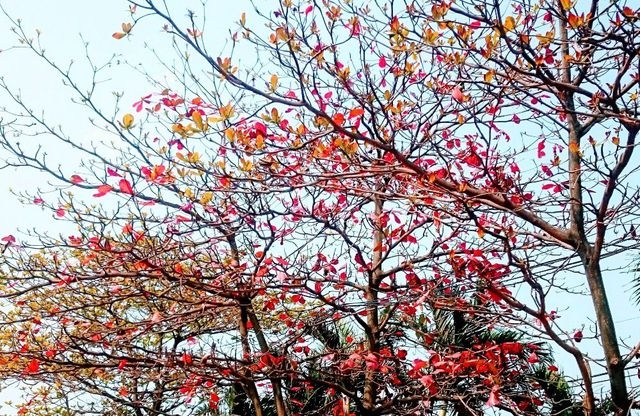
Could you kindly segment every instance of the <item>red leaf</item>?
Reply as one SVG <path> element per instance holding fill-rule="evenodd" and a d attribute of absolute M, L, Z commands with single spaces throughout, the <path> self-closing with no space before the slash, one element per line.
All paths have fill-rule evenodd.
<path fill-rule="evenodd" d="M 413 244 L 417 243 L 417 238 L 411 235 L 408 235 L 401 241 L 409 243 L 413 243 Z"/>
<path fill-rule="evenodd" d="M 380 56 L 379 61 L 378 63 L 380 68 L 385 68 L 387 64 L 386 59 L 384 56 Z"/>
<path fill-rule="evenodd" d="M 494 386 L 491 391 L 489 395 L 489 397 L 486 403 L 486 405 L 490 407 L 499 405 L 500 404 L 500 400 L 498 394 L 499 387 L 498 386 Z"/>
<path fill-rule="evenodd" d="M 38 373 L 40 364 L 38 360 L 34 359 L 32 359 L 27 366 L 24 371 L 27 374 L 29 374 Z"/>
<path fill-rule="evenodd" d="M 529 356 L 527 360 L 529 363 L 534 364 L 539 362 L 540 361 L 538 355 L 534 352 L 532 352 Z"/>
<path fill-rule="evenodd" d="M 313 6 L 311 5 L 309 6 L 305 9 L 305 15 L 309 15 L 312 11 L 313 10 Z"/>
<path fill-rule="evenodd" d="M 101 197 L 107 194 L 112 191 L 113 188 L 109 185 L 105 184 L 106 185 L 100 185 L 97 189 L 97 193 L 96 193 L 92 196 L 97 197 Z"/>
<path fill-rule="evenodd" d="M 186 352 L 182 354 L 181 360 L 185 365 L 189 365 L 192 364 L 193 360 L 191 356 L 187 353 Z"/>
<path fill-rule="evenodd" d="M 121 179 L 119 182 L 119 188 L 121 192 L 126 194 L 133 195 L 133 190 L 131 185 L 129 181 L 125 179 Z"/>
<path fill-rule="evenodd" d="M 334 123 L 338 125 L 338 126 L 342 126 L 344 124 L 345 120 L 345 118 L 343 114 L 342 113 L 338 113 L 334 115 L 332 119 Z"/>
<path fill-rule="evenodd" d="M 574 334 L 573 337 L 574 341 L 578 343 L 582 341 L 583 337 L 583 334 L 581 330 L 577 330 Z"/>
<path fill-rule="evenodd" d="M 75 174 L 70 177 L 70 181 L 75 184 L 79 184 L 85 181 L 84 180 L 84 179 L 78 175 Z"/>
<path fill-rule="evenodd" d="M 522 353 L 523 351 L 523 346 L 521 343 L 517 342 L 505 342 L 500 345 L 504 354 L 509 354 L 518 355 Z"/>
<path fill-rule="evenodd" d="M 220 400 L 220 399 L 217 393 L 213 392 L 210 394 L 209 403 L 209 407 L 213 410 L 217 409 L 218 408 L 218 404 Z"/>

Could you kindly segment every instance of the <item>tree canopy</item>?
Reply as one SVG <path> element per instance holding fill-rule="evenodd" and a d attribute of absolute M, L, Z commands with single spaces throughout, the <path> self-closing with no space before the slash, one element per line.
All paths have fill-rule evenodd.
<path fill-rule="evenodd" d="M 32 386 L 21 414 L 224 415 L 382 415 L 451 414 L 473 416 L 495 411 L 521 415 L 626 415 L 638 406 L 637 362 L 640 340 L 617 334 L 613 298 L 621 273 L 630 271 L 640 246 L 640 165 L 636 140 L 639 130 L 640 9 L 631 1 L 386 1 L 344 0 L 257 2 L 232 25 L 230 53 L 221 56 L 206 33 L 218 5 L 211 3 L 194 12 L 159 0 L 131 1 L 124 23 L 114 22 L 113 42 L 127 42 L 146 26 L 162 27 L 164 33 L 151 41 L 174 47 L 175 63 L 162 62 L 170 81 L 160 81 L 145 67 L 136 67 L 150 82 L 137 101 L 109 106 L 96 98 L 98 73 L 111 67 L 94 65 L 88 87 L 46 53 L 39 34 L 34 38 L 19 19 L 13 21 L 18 42 L 46 63 L 89 111 L 102 139 L 88 144 L 36 111 L 4 80 L 0 86 L 15 108 L 4 110 L 0 132 L 6 167 L 31 168 L 49 176 L 54 194 L 24 188 L 19 195 L 73 226 L 71 233 L 58 236 L 36 229 L 30 235 L 2 237 L 0 376 Z M 78 162 L 57 166 L 46 156 L 50 145 L 63 146 Z"/>

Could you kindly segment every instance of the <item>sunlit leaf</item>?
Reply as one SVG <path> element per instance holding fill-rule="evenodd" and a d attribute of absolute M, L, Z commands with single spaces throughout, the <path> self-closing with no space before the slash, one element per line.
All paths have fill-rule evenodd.
<path fill-rule="evenodd" d="M 134 122 L 134 117 L 132 114 L 128 113 L 123 116 L 121 124 L 123 129 L 127 130 L 131 128 L 133 126 Z"/>

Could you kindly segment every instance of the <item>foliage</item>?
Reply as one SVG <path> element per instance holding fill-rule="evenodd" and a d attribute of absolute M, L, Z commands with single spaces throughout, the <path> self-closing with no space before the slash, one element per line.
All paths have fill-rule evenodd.
<path fill-rule="evenodd" d="M 21 110 L 0 131 L 9 166 L 31 167 L 46 173 L 59 184 L 59 198 L 47 198 L 26 189 L 22 196 L 78 228 L 73 235 L 56 237 L 40 232 L 33 238 L 4 237 L 2 295 L 12 307 L 1 312 L 5 335 L 0 340 L 0 359 L 6 376 L 45 385 L 23 409 L 64 399 L 71 412 L 97 412 L 110 406 L 140 415 L 189 414 L 365 415 L 455 413 L 462 415 L 484 414 L 491 407 L 514 414 L 627 414 L 635 403 L 636 386 L 627 379 L 640 346 L 629 346 L 617 335 L 605 282 L 605 258 L 624 268 L 620 255 L 639 248 L 640 182 L 637 159 L 640 11 L 630 2 L 515 1 L 508 4 L 484 1 L 433 2 L 340 0 L 302 1 L 282 0 L 276 8 L 241 16 L 232 38 L 235 52 L 248 45 L 257 51 L 256 66 L 237 63 L 233 56 L 217 57 L 206 48 L 206 19 L 153 0 L 130 1 L 130 18 L 112 38 L 125 42 L 141 26 L 158 20 L 181 53 L 183 67 L 170 67 L 177 85 L 157 85 L 129 109 L 104 112 L 92 96 L 46 54 L 15 20 L 15 31 L 23 45 L 51 65 L 95 115 L 110 146 L 83 144 L 33 111 L 7 84 L 0 84 Z M 82 156 L 84 165 L 73 171 L 51 165 L 44 152 L 16 142 L 13 133 L 48 136 Z M 579 328 L 558 314 L 558 296 L 579 298 L 583 290 L 592 301 L 594 328 Z M 568 354 L 577 373 L 561 372 L 549 350 Z M 605 367 L 608 386 L 601 396 L 592 367 Z M 595 355 L 580 342 L 598 339 Z"/>

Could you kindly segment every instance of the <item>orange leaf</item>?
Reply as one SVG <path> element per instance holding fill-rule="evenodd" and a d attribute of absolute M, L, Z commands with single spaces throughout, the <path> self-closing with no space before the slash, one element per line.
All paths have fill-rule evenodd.
<path fill-rule="evenodd" d="M 97 189 L 97 193 L 92 196 L 96 197 L 101 197 L 112 191 L 113 188 L 109 185 L 105 184 L 106 185 L 100 185 Z"/>
<path fill-rule="evenodd" d="M 514 30 L 516 25 L 516 22 L 513 16 L 508 16 L 505 20 L 503 27 L 504 27 L 504 30 L 508 32 Z"/>
<path fill-rule="evenodd" d="M 572 143 L 569 143 L 569 151 L 572 153 L 576 153 L 580 151 L 580 147 L 579 147 L 578 143 L 574 142 L 570 142 Z"/>
<path fill-rule="evenodd" d="M 116 32 L 112 34 L 112 37 L 115 39 L 120 39 L 124 38 L 127 34 L 122 32 Z"/>
<path fill-rule="evenodd" d="M 201 131 L 205 130 L 205 127 L 203 122 L 202 115 L 199 110 L 196 110 L 192 112 L 192 118 L 199 130 Z"/>
<path fill-rule="evenodd" d="M 360 116 L 362 116 L 364 113 L 364 109 L 362 108 L 355 108 L 351 110 L 350 110 L 348 118 L 354 118 Z"/>
<path fill-rule="evenodd" d="M 568 13 L 567 19 L 568 23 L 571 28 L 576 29 L 580 27 L 585 24 L 585 18 L 584 13 L 578 16 L 578 15 L 572 13 Z"/>
<path fill-rule="evenodd" d="M 272 74 L 270 80 L 270 90 L 271 92 L 275 92 L 278 86 L 279 80 L 278 76 L 276 74 Z"/>

